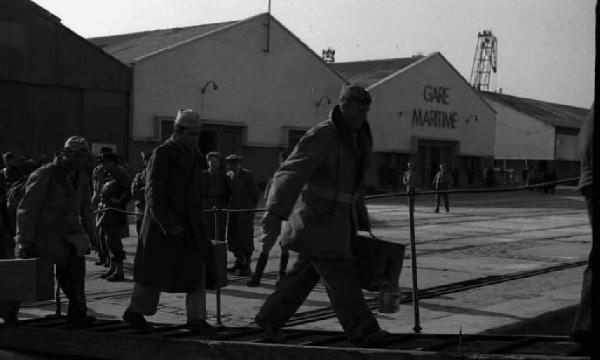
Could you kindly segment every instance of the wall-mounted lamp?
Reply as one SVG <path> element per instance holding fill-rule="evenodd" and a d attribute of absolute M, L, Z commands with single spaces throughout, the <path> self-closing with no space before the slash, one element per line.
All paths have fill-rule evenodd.
<path fill-rule="evenodd" d="M 318 108 L 323 100 L 327 100 L 326 101 L 329 106 L 331 104 L 331 100 L 327 95 L 323 95 L 316 103 L 315 101 L 315 106 Z"/>
<path fill-rule="evenodd" d="M 208 86 L 212 84 L 212 88 L 213 90 L 217 90 L 218 88 L 218 86 L 215 81 L 211 80 L 207 82 L 206 82 L 203 87 L 202 86 L 201 93 L 204 94 L 207 90 Z"/>

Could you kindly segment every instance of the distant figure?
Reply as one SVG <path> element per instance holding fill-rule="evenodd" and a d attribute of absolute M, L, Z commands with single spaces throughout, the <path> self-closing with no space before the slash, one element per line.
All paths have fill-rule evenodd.
<path fill-rule="evenodd" d="M 102 155 L 102 165 L 106 175 L 105 182 L 100 191 L 100 200 L 98 207 L 99 213 L 97 219 L 97 225 L 99 233 L 99 241 L 101 245 L 107 252 L 110 257 L 110 269 L 100 276 L 109 281 L 120 281 L 124 280 L 123 262 L 125 258 L 125 253 L 122 242 L 122 232 L 123 226 L 127 224 L 127 215 L 117 210 L 124 211 L 128 203 L 131 199 L 131 179 L 126 169 L 122 166 L 118 164 L 118 159 L 117 154 L 110 152 Z"/>
<path fill-rule="evenodd" d="M 108 153 L 112 153 L 112 149 L 109 147 L 102 147 L 100 150 L 100 155 L 98 158 L 98 165 L 92 170 L 92 197 L 91 202 L 93 210 L 97 211 L 100 200 L 100 194 L 103 186 L 110 176 L 101 163 L 101 155 Z M 108 250 L 102 243 L 97 243 L 95 247 L 98 257 L 98 259 L 94 265 L 103 266 L 107 268 L 110 266 L 110 260 Z M 96 222 L 101 214 L 102 213 L 96 212 Z M 97 238 L 99 239 L 100 235 L 98 234 Z"/>
<path fill-rule="evenodd" d="M 247 276 L 251 274 L 250 266 L 251 264 L 251 257 L 254 250 L 254 220 L 255 214 L 252 212 L 236 212 L 229 215 L 228 240 L 228 248 L 234 254 L 236 261 L 234 265 L 227 270 L 231 272 L 238 270 L 240 276 Z M 230 154 L 226 159 L 229 170 L 227 173 L 229 180 L 232 194 L 231 201 L 231 209 L 255 209 L 258 203 L 260 195 L 254 176 L 249 170 L 241 166 L 242 157 L 236 154 Z"/>
<path fill-rule="evenodd" d="M 593 267 L 598 266 L 600 259 L 593 257 L 594 252 L 593 249 L 590 253 L 587 266 L 584 272 L 581 294 L 581 299 L 572 328 L 571 337 L 574 341 L 585 346 L 591 346 L 594 337 L 592 333 L 593 328 L 592 323 L 592 281 L 596 282 L 597 279 L 592 280 L 593 272 Z M 581 162 L 581 169 L 578 189 L 586 200 L 589 220 L 592 226 L 597 219 L 594 214 L 593 209 L 593 157 L 594 125 L 594 107 L 593 105 L 581 128 L 579 136 L 582 151 L 580 156 Z M 594 307 L 594 312 L 598 310 L 598 307 Z M 598 342 L 598 336 L 594 339 Z M 598 304 L 597 298 L 594 303 Z M 593 247 L 598 244 L 592 244 Z M 595 282 L 594 286 L 598 286 Z"/>
<path fill-rule="evenodd" d="M 141 152 L 140 155 L 142 159 L 144 168 L 140 172 L 136 173 L 132 181 L 131 186 L 131 196 L 135 203 L 136 212 L 139 214 L 136 218 L 136 229 L 138 237 L 139 238 L 141 227 L 143 220 L 143 216 L 145 209 L 145 187 L 146 167 L 151 153 L 145 152 Z"/>
<path fill-rule="evenodd" d="M 444 163 L 441 163 L 432 183 L 433 188 L 436 190 L 446 190 L 452 188 L 453 184 L 453 180 L 451 174 L 447 171 Z M 434 212 L 439 213 L 440 199 L 443 199 L 446 212 L 449 212 L 450 208 L 448 193 L 437 193 L 436 196 L 436 207 Z"/>
<path fill-rule="evenodd" d="M 417 190 L 419 185 L 419 177 L 414 167 L 414 163 L 410 160 L 407 164 L 407 169 L 404 173 L 402 179 L 402 183 L 406 188 L 406 192 L 409 193 L 413 192 Z"/>
<path fill-rule="evenodd" d="M 260 286 L 263 273 L 268 261 L 269 254 L 275 243 L 281 237 L 271 233 L 263 233 L 263 236 L 261 237 L 262 247 L 256 266 L 255 270 L 250 280 L 246 284 L 250 287 Z M 279 267 L 279 278 L 277 284 L 287 275 L 287 266 L 289 259 L 289 251 L 282 246 Z M 265 189 L 264 197 L 265 201 L 267 200 L 273 183 L 273 177 L 270 177 L 267 182 L 267 185 Z M 279 156 L 279 167 L 281 167 L 288 156 L 282 151 Z M 282 220 L 282 227 L 284 223 Z M 281 239 L 280 244 L 281 246 Z"/>
<path fill-rule="evenodd" d="M 203 171 L 202 175 L 203 177 L 205 208 L 207 210 L 215 208 L 220 209 L 224 209 L 229 206 L 231 198 L 231 190 L 229 180 L 222 164 L 222 155 L 218 152 L 211 152 L 206 155 L 209 168 Z M 203 215 L 207 235 L 212 239 L 217 239 L 221 241 L 225 241 L 226 226 L 227 218 L 225 213 L 219 212 L 217 218 L 217 223 L 215 226 L 215 215 L 212 211 Z"/>
<path fill-rule="evenodd" d="M 494 169 L 490 166 L 489 166 L 484 169 L 484 173 L 483 177 L 484 181 L 484 186 L 489 187 L 495 186 L 496 182 L 494 173 Z"/>
<path fill-rule="evenodd" d="M 23 174 L 19 161 L 15 153 L 11 152 L 8 152 L 3 155 L 4 168 L 0 172 L 0 176 L 2 176 L 7 187 L 10 187 L 11 184 L 21 178 Z"/>

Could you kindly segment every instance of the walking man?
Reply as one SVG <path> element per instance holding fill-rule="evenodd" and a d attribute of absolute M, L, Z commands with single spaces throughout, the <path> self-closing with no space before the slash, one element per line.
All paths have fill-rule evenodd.
<path fill-rule="evenodd" d="M 267 202 L 267 212 L 262 219 L 263 231 L 267 234 L 279 234 L 283 220 L 287 220 L 282 236 L 284 247 L 297 252 L 300 256 L 292 269 L 265 302 L 254 320 L 267 334 L 267 338 L 272 341 L 282 341 L 283 337 L 280 330 L 300 306 L 322 277 L 332 305 L 343 328 L 348 335 L 350 341 L 361 346 L 374 346 L 383 340 L 387 333 L 381 329 L 366 303 L 360 287 L 352 246 L 359 229 L 366 230 L 370 228 L 367 211 L 364 202 L 365 177 L 372 152 L 372 139 L 367 117 L 372 97 L 363 87 L 353 85 L 342 91 L 341 104 L 334 107 L 329 119 L 308 130 L 285 162 L 274 175 L 272 187 Z"/>
<path fill-rule="evenodd" d="M 227 208 L 229 205 L 231 194 L 229 179 L 222 166 L 221 159 L 221 154 L 218 152 L 209 152 L 206 157 L 209 168 L 203 171 L 204 197 L 205 201 L 205 209 L 209 210 L 214 208 L 221 209 Z M 217 224 L 215 224 L 215 213 L 205 213 L 204 219 L 206 231 L 210 238 L 217 239 L 221 241 L 225 241 L 226 222 L 226 213 L 217 213 Z"/>
<path fill-rule="evenodd" d="M 215 263 L 212 254 L 212 245 L 205 233 L 203 222 L 202 174 L 203 158 L 198 146 L 201 129 L 201 118 L 195 110 L 181 109 L 177 114 L 174 124 L 174 131 L 171 137 L 153 151 L 148 163 L 147 169 L 145 198 L 146 202 L 145 212 L 134 263 L 134 287 L 130 304 L 122 318 L 135 327 L 149 327 L 143 315 L 152 315 L 156 313 L 161 291 L 186 294 L 187 326 L 194 331 L 204 334 L 214 333 L 215 329 L 206 322 L 206 287 L 211 286 L 216 273 Z"/>
<path fill-rule="evenodd" d="M 234 265 L 227 270 L 231 272 L 238 270 L 240 276 L 248 276 L 252 273 L 250 269 L 251 263 L 251 257 L 254 250 L 254 218 L 255 216 L 253 212 L 236 212 L 230 214 L 229 218 L 228 237 L 228 249 L 234 254 L 236 261 Z M 255 209 L 258 203 L 260 194 L 253 174 L 247 169 L 241 166 L 242 157 L 236 154 L 230 154 L 226 159 L 229 170 L 227 174 L 230 184 L 232 196 L 231 199 L 231 209 Z"/>
<path fill-rule="evenodd" d="M 27 182 L 25 193 L 17 208 L 17 231 L 15 252 L 18 258 L 40 257 L 48 259 L 56 264 L 56 276 L 58 284 L 69 301 L 69 305 L 66 320 L 69 325 L 76 327 L 87 326 L 96 319 L 92 316 L 88 316 L 84 289 L 85 283 L 85 255 L 90 251 L 90 239 L 95 240 L 96 232 L 90 200 L 91 200 L 90 182 L 84 168 L 89 156 L 88 142 L 83 138 L 76 135 L 66 140 L 62 154 L 51 163 L 41 167 L 32 173 Z"/>
<path fill-rule="evenodd" d="M 102 247 L 107 250 L 110 257 L 110 266 L 107 272 L 103 273 L 100 277 L 112 282 L 124 280 L 123 262 L 125 258 L 125 252 L 123 248 L 122 239 L 123 227 L 127 225 L 127 215 L 117 210 L 124 211 L 131 198 L 130 188 L 131 186 L 131 180 L 126 169 L 118 164 L 118 159 L 117 154 L 112 152 L 102 154 L 102 164 L 103 168 L 110 176 L 101 188 L 98 209 L 101 211 L 97 218 L 97 224 L 99 231 L 100 242 Z"/>
<path fill-rule="evenodd" d="M 592 283 L 598 280 L 593 278 L 593 267 L 598 266 L 600 259 L 593 257 L 595 251 L 591 250 L 588 260 L 588 264 L 584 272 L 580 304 L 577 310 L 571 333 L 571 338 L 584 346 L 591 347 L 592 341 L 594 337 L 592 333 L 593 328 L 592 323 Z M 580 155 L 581 161 L 581 168 L 579 184 L 579 189 L 587 204 L 589 221 L 592 226 L 595 220 L 593 209 L 593 155 L 594 123 L 594 107 L 593 105 L 581 128 L 579 137 L 582 150 Z M 597 244 L 593 244 L 592 247 L 597 246 Z M 594 307 L 594 311 L 598 309 Z"/>
<path fill-rule="evenodd" d="M 446 165 L 440 162 L 439 169 L 434 178 L 432 185 L 435 190 L 446 190 L 452 188 L 453 184 L 453 180 L 451 175 L 446 169 Z M 449 212 L 450 208 L 449 199 L 447 193 L 436 193 L 436 207 L 434 212 L 438 213 L 440 205 L 440 200 L 443 199 L 446 212 Z"/>
<path fill-rule="evenodd" d="M 261 252 L 257 261 L 255 270 L 250 280 L 246 284 L 250 287 L 255 287 L 260 286 L 262 276 L 268 261 L 269 254 L 279 237 L 273 233 L 263 234 L 261 239 L 262 247 Z M 281 246 L 281 251 L 279 267 L 279 276 L 277 284 L 287 275 L 287 267 L 289 259 L 289 251 Z M 266 202 L 268 196 L 272 187 L 273 177 L 272 177 L 267 180 L 267 185 L 265 189 L 264 198 Z M 281 152 L 279 156 L 279 166 L 282 166 L 287 156 L 284 152 Z"/>
<path fill-rule="evenodd" d="M 136 229 L 138 238 L 139 238 L 141 227 L 143 220 L 143 215 L 145 208 L 145 186 L 146 168 L 149 158 L 149 154 L 145 152 L 141 152 L 140 155 L 142 159 L 144 168 L 140 172 L 136 173 L 132 181 L 131 186 L 131 196 L 134 201 L 136 210 L 138 214 L 136 218 Z"/>
<path fill-rule="evenodd" d="M 418 175 L 414 168 L 414 165 L 412 161 L 407 162 L 407 169 L 404 173 L 402 178 L 402 182 L 403 184 L 406 188 L 406 192 L 409 193 L 415 192 L 417 190 L 419 182 Z"/>

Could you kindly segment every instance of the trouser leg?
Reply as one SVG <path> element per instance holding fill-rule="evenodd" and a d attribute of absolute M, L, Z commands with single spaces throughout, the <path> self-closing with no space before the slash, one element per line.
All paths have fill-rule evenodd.
<path fill-rule="evenodd" d="M 200 283 L 198 288 L 194 291 L 186 294 L 186 305 L 187 321 L 192 322 L 195 320 L 205 320 L 207 317 L 206 305 L 205 272 L 205 267 L 203 264 L 201 271 L 202 275 L 200 278 Z"/>
<path fill-rule="evenodd" d="M 137 237 L 139 238 L 141 230 L 141 228 L 143 221 L 143 216 L 137 216 L 136 221 L 136 227 Z"/>
<path fill-rule="evenodd" d="M 581 298 L 579 306 L 577 310 L 572 328 L 573 331 L 578 331 L 591 332 L 592 328 L 592 288 L 593 266 L 598 265 L 593 262 L 591 251 L 588 258 L 588 264 L 586 267 L 584 272 L 581 293 Z M 591 226 L 594 220 L 593 211 L 593 206 L 591 190 L 590 188 L 584 189 L 586 195 L 585 197 L 588 209 L 588 215 Z"/>
<path fill-rule="evenodd" d="M 103 230 L 106 245 L 109 251 L 111 262 L 122 262 L 125 258 L 125 252 L 123 248 L 122 239 L 122 225 L 102 225 L 101 227 Z"/>
<path fill-rule="evenodd" d="M 98 247 L 97 252 L 98 250 L 98 255 L 101 260 L 109 258 L 108 251 L 102 230 L 102 226 L 98 226 L 97 230 L 98 240 Z"/>
<path fill-rule="evenodd" d="M 133 312 L 142 315 L 152 315 L 156 314 L 161 292 L 159 289 L 144 287 L 136 282 L 134 285 L 133 291 L 128 309 Z"/>
<path fill-rule="evenodd" d="M 449 205 L 450 207 L 449 200 L 449 195 L 446 193 L 445 193 L 441 195 L 443 198 L 446 211 L 449 211 Z M 438 206 L 439 208 L 439 205 Z"/>
<path fill-rule="evenodd" d="M 375 318 L 366 303 L 361 289 L 359 283 L 359 279 L 355 264 L 349 260 L 335 260 L 313 259 L 312 263 L 323 279 L 333 308 L 342 327 L 346 331 L 351 342 L 360 344 L 364 343 L 368 343 L 369 339 L 380 335 L 381 330 Z"/>
<path fill-rule="evenodd" d="M 319 273 L 315 269 L 307 257 L 300 256 L 292 269 L 272 294 L 267 298 L 256 316 L 255 320 L 258 325 L 262 327 L 269 326 L 275 329 L 280 329 L 299 308 L 320 279 Z"/>
<path fill-rule="evenodd" d="M 58 284 L 69 301 L 69 305 L 67 314 L 67 318 L 72 319 L 76 319 L 85 316 L 87 312 L 87 309 L 85 295 L 85 259 L 76 255 L 73 249 L 65 261 L 56 265 L 56 276 Z"/>
<path fill-rule="evenodd" d="M 440 194 L 438 193 L 437 192 L 435 196 L 436 206 L 435 211 L 439 211 L 440 203 Z"/>

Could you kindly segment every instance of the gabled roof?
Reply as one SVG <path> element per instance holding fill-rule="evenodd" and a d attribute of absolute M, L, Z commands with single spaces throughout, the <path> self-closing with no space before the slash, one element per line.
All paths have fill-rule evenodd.
<path fill-rule="evenodd" d="M 411 57 L 374 60 L 370 60 L 347 62 L 332 63 L 328 65 L 337 72 L 350 83 L 356 84 L 368 87 L 388 77 L 402 69 L 425 57 L 420 55 Z"/>
<path fill-rule="evenodd" d="M 568 128 L 579 129 L 583 121 L 589 110 L 582 108 L 566 105 L 557 104 L 543 101 L 513 96 L 511 95 L 481 91 L 480 93 L 486 98 L 510 107 L 515 110 L 542 121 L 556 127 L 564 127 Z"/>
<path fill-rule="evenodd" d="M 226 22 L 207 24 L 186 27 L 147 31 L 109 36 L 92 38 L 87 39 L 107 52 L 127 64 L 134 63 L 135 61 L 148 55 L 194 38 L 200 37 L 212 32 L 240 22 L 239 21 Z"/>

